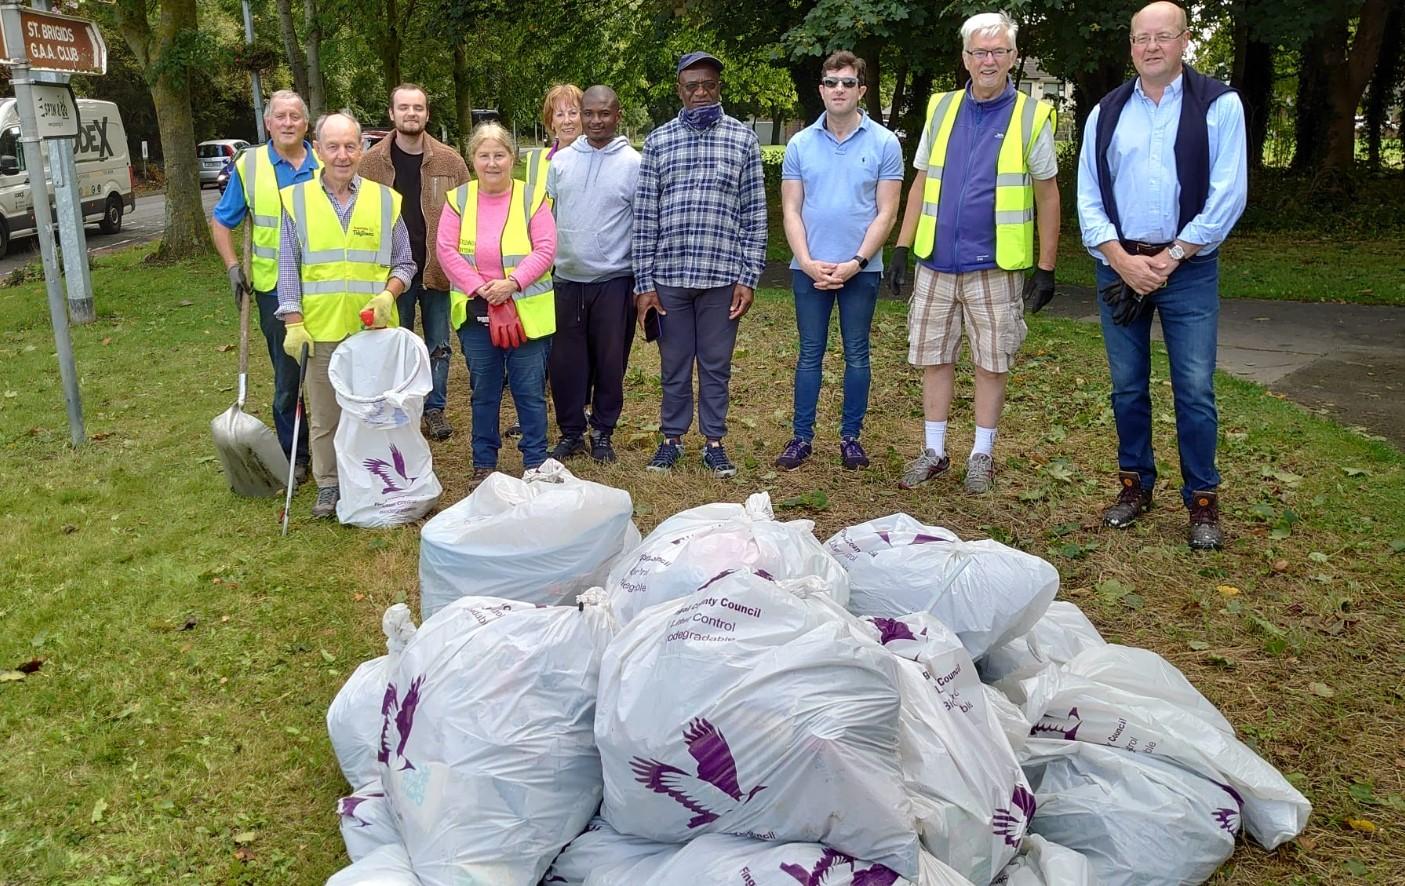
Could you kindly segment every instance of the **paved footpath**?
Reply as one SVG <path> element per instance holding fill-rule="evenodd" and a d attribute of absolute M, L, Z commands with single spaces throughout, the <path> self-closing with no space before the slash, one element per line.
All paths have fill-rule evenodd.
<path fill-rule="evenodd" d="M 1346 304 L 1330 304 L 1251 299 L 1226 299 L 1221 302 L 1217 367 L 1231 374 L 1258 383 L 1296 403 L 1323 412 L 1344 425 L 1364 428 L 1368 433 L 1382 436 L 1405 451 L 1405 307 Z M 1060 284 L 1055 298 L 1045 310 L 1048 314 L 1093 323 L 1099 323 L 1095 292 L 1089 287 Z M 790 289 L 789 272 L 783 263 L 769 262 L 762 284 Z M 1154 338 L 1161 340 L 1159 324 L 1153 327 Z"/>

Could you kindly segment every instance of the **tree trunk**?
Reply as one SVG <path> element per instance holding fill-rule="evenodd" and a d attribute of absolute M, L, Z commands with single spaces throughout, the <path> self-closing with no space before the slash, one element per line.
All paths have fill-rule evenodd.
<path fill-rule="evenodd" d="M 1295 104 L 1295 149 L 1291 169 L 1297 173 L 1310 173 L 1320 165 L 1326 151 L 1327 110 L 1329 101 L 1329 89 L 1326 70 L 1323 63 L 1325 42 L 1336 39 L 1337 32 L 1345 40 L 1345 22 L 1339 20 L 1324 23 L 1305 39 L 1299 50 L 1298 83 Z"/>
<path fill-rule="evenodd" d="M 1349 18 L 1348 11 L 1332 18 L 1310 36 L 1302 49 L 1304 71 L 1300 73 L 1298 133 L 1298 149 L 1293 165 L 1295 170 L 1320 172 L 1333 176 L 1350 170 L 1354 164 L 1356 111 L 1379 56 L 1391 0 L 1366 0 L 1360 7 L 1354 34 L 1348 49 Z"/>
<path fill-rule="evenodd" d="M 1250 169 L 1257 171 L 1263 167 L 1263 154 L 1272 108 L 1272 94 L 1274 79 L 1274 45 L 1254 38 L 1247 16 L 1236 22 L 1235 31 L 1236 54 L 1230 84 L 1238 91 L 1245 110 L 1248 163 Z"/>
<path fill-rule="evenodd" d="M 403 38 L 403 32 L 399 9 L 397 0 L 385 0 L 385 18 L 384 25 L 386 29 L 383 42 L 380 49 L 385 94 L 388 100 L 391 90 L 402 82 L 400 58 Z"/>
<path fill-rule="evenodd" d="M 156 113 L 166 176 L 165 227 L 162 241 L 152 258 L 167 261 L 209 255 L 213 250 L 200 190 L 198 160 L 191 114 L 192 110 L 188 71 L 202 62 L 185 54 L 189 36 L 197 32 L 196 0 L 161 0 L 155 31 L 148 18 L 145 0 L 119 0 L 116 7 L 119 30 L 142 68 L 150 72 L 148 81 Z"/>
<path fill-rule="evenodd" d="M 322 32 L 316 0 L 304 0 L 304 22 L 307 70 L 307 91 L 304 97 L 308 105 L 311 118 L 310 124 L 315 124 L 324 112 L 326 105 L 325 83 L 321 67 L 320 50 Z"/>
<path fill-rule="evenodd" d="M 866 64 L 866 82 L 869 88 L 865 96 L 865 107 L 871 119 L 881 124 L 883 120 L 881 88 L 881 42 L 871 37 L 860 42 L 854 51 Z"/>
<path fill-rule="evenodd" d="M 1379 171 L 1381 163 L 1381 144 L 1382 130 L 1387 120 L 1400 79 L 1400 69 L 1402 38 L 1405 34 L 1405 0 L 1394 0 L 1385 27 L 1383 42 L 1366 103 L 1366 117 L 1368 152 L 1368 161 L 1371 169 Z"/>
<path fill-rule="evenodd" d="M 908 62 L 904 59 L 899 62 L 895 77 L 895 89 L 890 108 L 888 120 L 882 122 L 891 129 L 893 125 L 900 117 L 903 105 L 908 76 Z"/>
<path fill-rule="evenodd" d="M 772 113 L 772 135 L 769 143 L 774 145 L 785 144 L 784 132 L 785 116 L 785 109 L 778 105 L 773 108 Z"/>
<path fill-rule="evenodd" d="M 813 123 L 824 110 L 824 103 L 818 91 L 813 59 L 804 59 L 799 61 L 791 60 L 787 61 L 787 68 L 804 113 L 806 124 Z"/>
<path fill-rule="evenodd" d="M 929 101 L 933 90 L 933 76 L 924 72 L 913 74 L 906 108 L 901 118 L 904 134 L 903 149 L 905 161 L 904 168 L 908 177 L 912 177 L 912 161 L 916 154 L 925 120 Z M 894 114 L 898 113 L 895 107 Z"/>
<path fill-rule="evenodd" d="M 307 61 L 297 37 L 292 10 L 292 0 L 277 0 L 277 9 L 280 33 L 289 67 L 293 78 L 294 89 L 306 99 L 309 91 L 308 86 Z"/>
<path fill-rule="evenodd" d="M 473 127 L 472 115 L 471 68 L 469 61 L 469 49 L 466 41 L 460 40 L 455 45 L 453 53 L 453 80 L 455 91 L 455 111 L 459 134 L 458 146 L 460 153 L 467 158 L 468 150 L 468 143 Z"/>

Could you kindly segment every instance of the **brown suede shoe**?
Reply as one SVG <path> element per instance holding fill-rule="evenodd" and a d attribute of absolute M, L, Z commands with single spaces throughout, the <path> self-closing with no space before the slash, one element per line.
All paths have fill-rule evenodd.
<path fill-rule="evenodd" d="M 1102 521 L 1105 526 L 1122 529 L 1132 525 L 1140 515 L 1150 508 L 1152 497 L 1152 489 L 1142 487 L 1140 476 L 1135 472 L 1119 471 L 1120 492 L 1116 501 L 1102 512 Z"/>
<path fill-rule="evenodd" d="M 1223 548 L 1224 536 L 1219 524 L 1217 492 L 1205 490 L 1192 492 L 1189 517 L 1188 545 L 1193 550 L 1217 550 Z"/>

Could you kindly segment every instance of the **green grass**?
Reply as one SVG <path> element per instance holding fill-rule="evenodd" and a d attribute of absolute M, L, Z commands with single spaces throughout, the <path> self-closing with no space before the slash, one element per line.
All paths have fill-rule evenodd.
<path fill-rule="evenodd" d="M 152 268 L 133 251 L 101 260 L 93 272 L 100 319 L 74 333 L 91 442 L 71 451 L 41 284 L 0 290 L 0 475 L 7 513 L 0 554 L 0 672 L 39 658 L 37 673 L 0 681 L 0 880 L 9 884 L 319 883 L 345 862 L 332 805 L 345 789 L 323 728 L 326 705 L 357 663 L 380 652 L 379 613 L 397 599 L 417 604 L 415 528 L 367 532 L 308 520 L 311 490 L 298 494 L 290 536 L 278 537 L 278 502 L 232 497 L 216 466 L 207 423 L 233 400 L 235 320 L 217 263 Z M 1227 884 L 1400 883 L 1405 876 L 1405 779 L 1401 636 L 1405 613 L 1405 455 L 1226 376 L 1219 379 L 1227 550 L 1194 557 L 1182 545 L 1185 517 L 1168 485 L 1144 522 L 1123 534 L 1101 530 L 1095 516 L 1114 491 L 1115 445 L 1097 327 L 1037 317 L 1011 389 L 998 452 L 997 491 L 979 500 L 962 495 L 958 479 L 901 494 L 894 483 L 920 440 L 920 383 L 905 361 L 905 325 L 900 306 L 883 302 L 874 328 L 874 395 L 865 436 L 875 466 L 853 474 L 837 468 L 838 362 L 827 367 L 816 459 L 801 471 L 780 475 L 768 465 L 788 437 L 794 343 L 789 295 L 766 291 L 742 326 L 736 358 L 729 446 L 742 471 L 735 481 L 715 481 L 695 467 L 697 438 L 689 438 L 689 467 L 663 478 L 641 470 L 655 442 L 659 388 L 656 350 L 639 343 L 630 374 L 618 466 L 573 465 L 582 475 L 631 490 L 642 531 L 682 508 L 768 489 L 776 503 L 816 490 L 826 493 L 824 509 L 789 508 L 783 516 L 812 518 L 821 539 L 851 523 L 900 509 L 968 536 L 993 536 L 1051 559 L 1063 576 L 1062 597 L 1078 602 L 1110 639 L 1153 648 L 1182 668 L 1255 747 L 1305 791 L 1317 808 L 1304 840 L 1271 854 L 1243 845 L 1216 880 Z M 458 433 L 434 450 L 447 504 L 463 496 L 469 467 L 466 382 L 456 362 L 448 407 Z M 1177 474 L 1166 364 L 1154 361 L 1156 440 L 1166 478 Z M 952 424 L 952 452 L 962 453 L 971 436 L 969 367 L 963 367 Z M 256 350 L 251 407 L 266 414 L 268 369 Z M 509 448 L 502 467 L 521 469 Z"/>

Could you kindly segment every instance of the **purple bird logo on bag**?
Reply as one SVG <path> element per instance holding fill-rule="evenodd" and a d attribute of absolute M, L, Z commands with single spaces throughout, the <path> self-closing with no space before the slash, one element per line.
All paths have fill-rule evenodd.
<path fill-rule="evenodd" d="M 382 726 L 380 742 L 377 757 L 378 762 L 389 765 L 391 760 L 390 731 L 393 722 L 398 738 L 394 754 L 396 760 L 404 759 L 404 763 L 399 769 L 416 769 L 409 760 L 404 758 L 404 752 L 413 727 L 414 714 L 420 699 L 420 689 L 423 679 L 422 675 L 412 681 L 403 700 L 399 698 L 395 684 L 389 683 L 382 702 Z"/>
<path fill-rule="evenodd" d="M 1227 807 L 1216 809 L 1213 815 L 1220 828 L 1232 834 L 1236 833 L 1240 830 L 1241 822 L 1241 812 L 1243 805 L 1243 797 L 1231 786 L 1214 782 L 1233 799 L 1236 805 L 1232 808 Z"/>
<path fill-rule="evenodd" d="M 1017 785 L 1014 790 L 1010 807 L 1003 807 L 996 810 L 992 820 L 993 832 L 1004 839 L 1005 843 L 1012 847 L 1018 847 L 1024 833 L 1036 810 L 1036 799 L 1032 793 L 1022 785 Z"/>
<path fill-rule="evenodd" d="M 368 458 L 363 461 L 364 468 L 383 482 L 385 487 L 381 490 L 382 494 L 401 491 L 407 486 L 414 483 L 419 477 L 409 477 L 404 457 L 398 448 L 392 444 L 390 448 L 391 462 L 376 458 Z M 406 486 L 398 485 L 397 481 L 390 475 L 391 467 Z"/>
<path fill-rule="evenodd" d="M 1059 717 L 1046 712 L 1031 729 L 1030 734 L 1036 737 L 1060 737 L 1066 740 L 1072 741 L 1077 739 L 1077 734 L 1082 722 L 1076 707 L 1070 708 L 1066 717 Z"/>
<path fill-rule="evenodd" d="M 697 775 L 692 775 L 676 767 L 656 760 L 634 757 L 631 766 L 637 781 L 656 793 L 668 796 L 693 814 L 687 826 L 691 829 L 711 823 L 748 802 L 766 786 L 760 784 L 744 794 L 740 788 L 735 761 L 725 738 L 717 728 L 706 719 L 694 718 L 683 731 L 683 740 L 696 763 Z"/>
<path fill-rule="evenodd" d="M 838 866 L 847 865 L 851 871 L 850 883 L 854 886 L 892 886 L 899 878 L 898 874 L 885 866 L 877 865 L 860 871 L 854 858 L 848 855 L 826 847 L 814 866 L 810 869 L 794 863 L 782 863 L 779 869 L 796 880 L 801 886 L 825 886 L 829 881 L 829 875 Z"/>
<path fill-rule="evenodd" d="M 351 826 L 358 828 L 370 827 L 371 823 L 357 816 L 356 811 L 361 804 L 372 798 L 382 798 L 386 795 L 381 792 L 375 792 L 362 795 L 353 795 L 339 799 L 338 813 L 341 817 L 350 819 L 357 823 Z"/>

